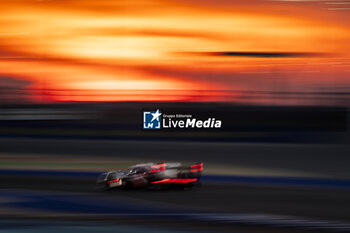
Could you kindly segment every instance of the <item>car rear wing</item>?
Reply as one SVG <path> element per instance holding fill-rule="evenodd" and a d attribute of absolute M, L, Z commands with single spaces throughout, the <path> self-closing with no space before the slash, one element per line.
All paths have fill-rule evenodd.
<path fill-rule="evenodd" d="M 193 173 L 198 173 L 203 171 L 203 164 L 204 163 L 201 162 L 197 163 L 193 165 L 190 166 L 190 172 Z"/>
<path fill-rule="evenodd" d="M 162 172 L 166 170 L 168 171 L 176 169 L 177 171 L 182 172 L 189 173 L 194 176 L 200 176 L 203 170 L 203 164 L 202 162 L 198 162 L 191 165 L 181 165 L 181 163 L 168 163 L 170 164 L 165 163 L 161 163 L 155 164 L 150 167 L 151 168 L 150 173 L 154 173 L 153 174 Z"/>

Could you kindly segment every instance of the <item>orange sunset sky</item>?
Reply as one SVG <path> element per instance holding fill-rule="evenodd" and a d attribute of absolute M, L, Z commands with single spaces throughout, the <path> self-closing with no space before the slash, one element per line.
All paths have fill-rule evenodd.
<path fill-rule="evenodd" d="M 350 92 L 350 1 L 254 0 L 139 0 L 132 1 L 121 0 L 0 0 L 0 95 L 2 100 L 41 101 L 233 101 L 240 96 L 248 93 L 265 92 L 292 93 L 301 92 L 309 93 Z"/>

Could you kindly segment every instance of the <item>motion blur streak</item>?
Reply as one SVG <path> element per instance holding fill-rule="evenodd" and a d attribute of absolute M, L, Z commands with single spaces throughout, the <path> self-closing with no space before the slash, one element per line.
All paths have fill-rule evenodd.
<path fill-rule="evenodd" d="M 188 183 L 195 182 L 198 180 L 195 178 L 191 179 L 165 179 L 158 181 L 152 182 L 152 184 L 161 183 Z"/>
<path fill-rule="evenodd" d="M 152 0 L 124 1 L 96 0 L 44 0 L 40 1 L 28 0 L 2 0 L 0 7 L 0 81 L 0 86 L 3 91 L 1 102 L 22 101 L 36 102 L 81 101 L 220 101 L 241 102 L 234 95 L 223 99 L 220 92 L 229 90 L 246 91 L 280 91 L 284 93 L 299 91 L 304 92 L 341 92 L 348 91 L 350 82 L 347 77 L 350 69 L 349 54 L 350 25 L 349 14 L 344 10 L 335 12 L 319 1 L 270 1 L 256 0 L 218 1 L 208 0 L 204 1 L 192 0 L 188 1 Z M 252 102 L 261 103 L 274 103 L 276 98 L 262 100 L 255 96 L 245 95 L 250 97 Z M 148 97 L 136 96 L 130 91 L 150 91 Z M 170 95 L 160 95 L 159 90 L 178 91 Z M 217 90 L 219 95 L 211 96 L 208 91 Z M 5 91 L 11 86 L 11 94 Z M 114 94 L 106 93 L 99 91 L 109 91 Z"/>

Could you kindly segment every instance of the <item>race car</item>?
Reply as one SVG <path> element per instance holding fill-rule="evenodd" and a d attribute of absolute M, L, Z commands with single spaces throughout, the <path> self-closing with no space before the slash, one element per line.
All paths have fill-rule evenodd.
<path fill-rule="evenodd" d="M 107 190 L 117 188 L 138 189 L 145 188 L 155 190 L 165 189 L 175 187 L 184 188 L 182 189 L 190 188 L 200 183 L 200 179 L 203 171 L 203 163 L 199 162 L 191 165 L 185 166 L 180 163 L 151 163 L 137 164 L 133 166 L 128 170 L 124 171 L 109 171 L 101 174 L 97 179 L 96 183 L 99 190 Z"/>

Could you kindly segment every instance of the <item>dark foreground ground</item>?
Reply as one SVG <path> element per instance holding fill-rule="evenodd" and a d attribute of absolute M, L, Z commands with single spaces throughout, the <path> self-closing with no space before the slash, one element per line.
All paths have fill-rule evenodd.
<path fill-rule="evenodd" d="M 0 223 L 0 229 L 12 228 L 12 232 L 21 232 L 11 225 L 21 226 L 29 231 L 46 230 L 47 225 L 57 225 L 69 233 L 73 228 L 82 230 L 89 224 L 93 224 L 90 229 L 98 229 L 103 232 L 108 232 L 114 229 L 128 229 L 132 232 L 137 232 L 141 229 L 157 232 L 215 232 L 219 231 L 230 232 L 323 232 L 347 231 L 346 225 L 350 220 L 350 190 L 347 186 L 336 188 L 309 186 L 288 186 L 272 184 L 238 184 L 213 181 L 204 181 L 201 187 L 186 191 L 170 190 L 157 192 L 144 190 L 99 192 L 94 191 L 94 178 L 90 176 L 46 176 L 21 173 L 17 175 L 13 173 L 9 174 L 2 173 L 0 177 L 1 215 L 4 222 Z M 242 174 L 257 177 L 272 175 L 280 177 L 290 176 L 309 177 L 324 179 L 350 179 L 350 172 L 348 168 L 350 151 L 348 145 L 333 145 L 226 143 L 190 142 L 74 140 L 13 139 L 3 138 L 0 142 L 1 158 L 21 155 L 21 159 L 34 156 L 44 158 L 74 158 L 78 160 L 99 159 L 103 160 L 140 161 L 202 161 L 211 173 L 217 172 L 223 175 L 234 176 Z M 289 218 L 287 223 L 281 223 L 281 219 Z M 242 172 L 239 168 L 246 168 Z"/>

